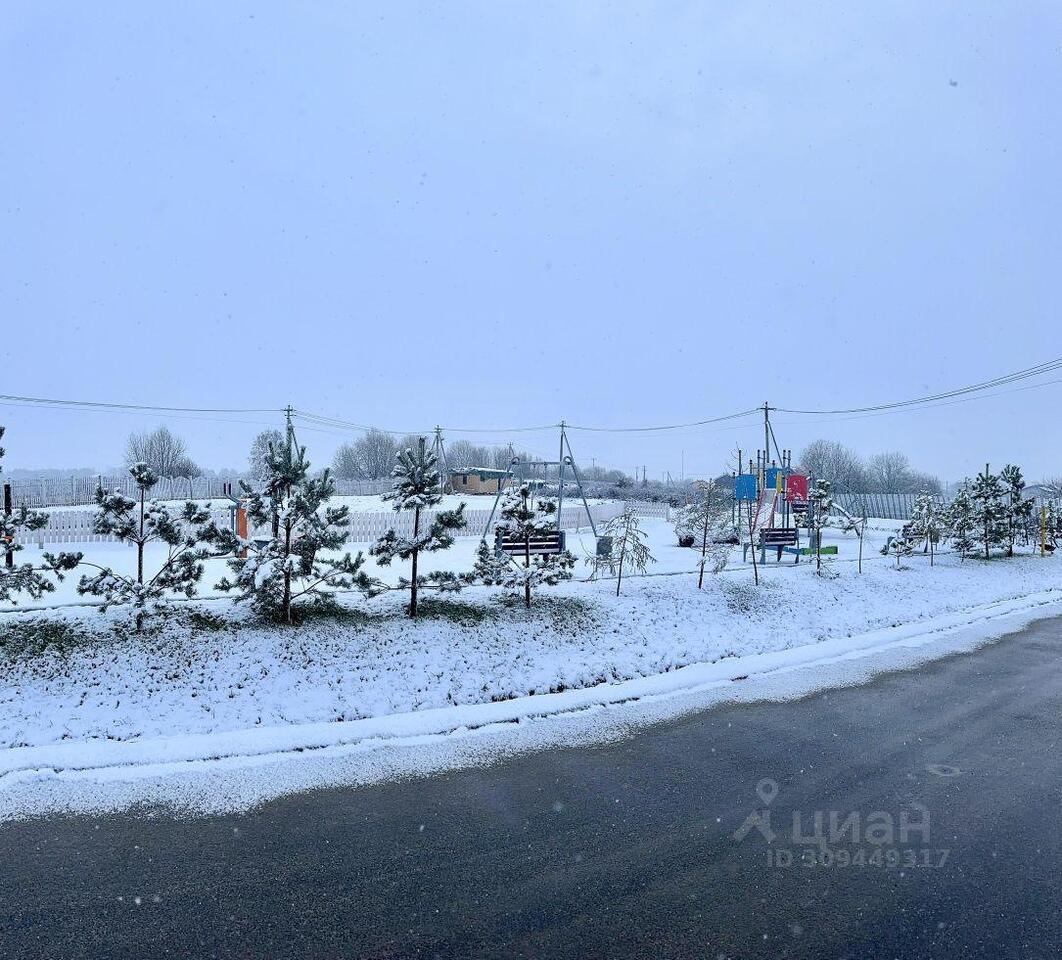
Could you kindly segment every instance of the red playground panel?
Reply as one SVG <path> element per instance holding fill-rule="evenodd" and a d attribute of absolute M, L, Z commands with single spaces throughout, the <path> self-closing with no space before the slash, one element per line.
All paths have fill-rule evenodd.
<path fill-rule="evenodd" d="M 785 497 L 788 502 L 806 502 L 808 498 L 808 476 L 797 474 L 791 474 L 786 477 L 785 484 Z"/>

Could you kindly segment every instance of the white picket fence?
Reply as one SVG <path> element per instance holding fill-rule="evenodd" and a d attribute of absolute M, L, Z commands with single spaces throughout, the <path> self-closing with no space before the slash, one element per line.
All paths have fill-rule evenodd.
<path fill-rule="evenodd" d="M 17 506 L 23 504 L 31 508 L 44 508 L 56 506 L 94 506 L 96 489 L 101 486 L 108 491 L 116 491 L 135 499 L 138 495 L 138 489 L 129 474 L 115 476 L 82 476 L 35 478 L 8 478 L 5 474 L 3 481 L 11 490 L 13 503 Z M 163 477 L 151 488 L 150 497 L 161 500 L 200 500 L 224 497 L 227 483 L 238 494 L 240 480 L 236 477 L 219 477 L 173 478 Z M 388 479 L 372 480 L 335 480 L 336 495 L 379 495 L 392 488 L 392 481 Z"/>
<path fill-rule="evenodd" d="M 16 536 L 16 542 L 27 545 L 42 544 L 112 542 L 117 539 L 112 535 L 101 535 L 94 532 L 96 509 L 53 511 L 48 526 L 38 531 L 23 532 Z M 408 511 L 373 512 L 351 513 L 348 529 L 349 540 L 354 543 L 372 542 L 393 528 L 399 536 L 412 536 L 413 515 Z M 465 510 L 466 526 L 461 535 L 480 537 L 486 532 L 491 511 L 488 507 Z M 565 503 L 562 509 L 561 524 L 562 529 L 575 530 L 589 527 L 586 509 L 582 504 Z M 593 504 L 590 509 L 595 524 L 600 526 L 623 511 L 623 503 Z M 669 519 L 667 504 L 637 502 L 632 505 L 640 516 Z M 231 519 L 230 508 L 211 510 L 211 518 L 220 526 L 229 526 Z M 421 517 L 421 529 L 426 530 L 434 520 L 436 511 L 425 511 Z M 257 533 L 268 534 L 265 529 L 251 531 L 252 536 Z M 498 517 L 496 513 L 492 525 L 497 525 Z"/>
<path fill-rule="evenodd" d="M 118 539 L 112 535 L 102 535 L 94 532 L 94 524 L 98 511 L 94 509 L 56 511 L 49 513 L 49 524 L 41 530 L 29 532 L 24 531 L 16 535 L 15 541 L 23 545 L 34 544 L 42 544 L 112 542 Z M 219 526 L 228 527 L 230 523 L 230 509 L 211 510 L 210 516 Z"/>

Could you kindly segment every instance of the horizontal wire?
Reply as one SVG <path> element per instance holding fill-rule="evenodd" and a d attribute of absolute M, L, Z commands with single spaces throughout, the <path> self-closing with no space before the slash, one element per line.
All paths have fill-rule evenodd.
<path fill-rule="evenodd" d="M 984 390 L 1056 371 L 1062 368 L 1062 358 L 1057 358 L 1046 362 L 986 381 L 923 397 L 862 407 L 834 409 L 833 410 L 817 409 L 812 410 L 777 407 L 778 412 L 805 415 L 832 415 L 870 413 L 931 403 Z"/>
<path fill-rule="evenodd" d="M 90 413 L 109 413 L 133 416 L 147 416 L 158 411 L 129 409 L 112 409 L 102 410 L 86 407 L 63 408 L 52 405 L 41 405 L 29 403 L 13 403 L 0 400 L 0 407 L 9 407 L 19 409 L 57 410 L 64 409 L 69 412 Z M 227 418 L 200 416 L 189 414 L 166 413 L 164 419 L 199 422 L 245 424 L 255 426 L 278 427 L 278 421 L 251 420 L 239 418 Z M 282 411 L 268 411 L 271 412 L 282 413 Z"/>
<path fill-rule="evenodd" d="M 910 407 L 902 409 L 891 409 L 848 416 L 836 416 L 831 419 L 811 421 L 799 420 L 779 420 L 771 422 L 780 425 L 826 425 L 873 418 L 900 413 L 915 413 L 947 406 L 989 399 L 1054 385 L 1062 384 L 1062 379 L 1054 379 L 1042 382 L 986 394 L 959 397 L 926 404 L 919 407 Z M 779 408 L 780 412 L 795 413 L 795 411 L 784 411 Z"/>
<path fill-rule="evenodd" d="M 594 427 L 581 425 L 565 424 L 566 429 L 591 432 L 626 433 L 657 432 L 697 427 L 742 418 L 764 410 L 761 406 L 740 412 L 693 422 L 665 425 L 638 427 Z"/>
<path fill-rule="evenodd" d="M 768 408 L 776 412 L 800 416 L 843 417 L 847 415 L 877 415 L 904 410 L 923 409 L 980 398 L 971 395 L 1046 374 L 1062 369 L 1062 356 L 992 379 L 921 397 L 860 407 L 828 409 Z M 93 412 L 156 413 L 195 419 L 197 414 L 285 414 L 285 408 L 248 408 L 190 407 L 47 398 L 0 394 L 0 405 Z M 763 407 L 754 407 L 739 412 L 690 422 L 647 426 L 608 427 L 579 424 L 564 424 L 565 430 L 602 433 L 648 434 L 690 429 L 742 419 L 761 412 Z M 394 435 L 429 435 L 435 430 L 397 430 L 377 427 L 294 408 L 291 413 L 317 432 L 341 434 L 345 430 L 367 431 L 375 428 Z M 480 434 L 495 436 L 548 431 L 561 428 L 562 423 L 533 426 L 485 428 L 446 427 L 447 433 Z M 262 423 L 258 421 L 223 420 L 218 422 Z M 1042 383 L 1019 389 L 1030 389 L 1048 384 Z M 998 392 L 985 397 L 1002 395 Z"/>
<path fill-rule="evenodd" d="M 0 395 L 0 400 L 12 405 L 31 404 L 47 407 L 92 408 L 99 410 L 127 410 L 149 412 L 197 413 L 283 413 L 284 409 L 272 408 L 207 408 L 164 406 L 156 405 L 58 399 L 7 395 Z"/>

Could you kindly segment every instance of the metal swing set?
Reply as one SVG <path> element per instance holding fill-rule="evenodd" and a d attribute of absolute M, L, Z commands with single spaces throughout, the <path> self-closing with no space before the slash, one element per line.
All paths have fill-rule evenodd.
<path fill-rule="evenodd" d="M 547 479 L 551 468 L 556 468 L 558 479 L 558 499 L 555 528 L 544 532 L 529 541 L 506 536 L 501 529 L 495 531 L 494 555 L 501 557 L 559 554 L 566 550 L 566 532 L 561 528 L 566 476 L 566 471 L 570 470 L 595 540 L 597 553 L 610 549 L 606 538 L 599 536 L 594 519 L 585 495 L 583 483 L 566 431 L 566 424 L 561 421 L 558 460 L 531 460 L 512 455 L 504 477 L 500 483 L 481 541 L 485 543 L 503 493 L 521 475 L 526 473 L 529 480 L 536 470 L 541 469 L 543 480 Z"/>

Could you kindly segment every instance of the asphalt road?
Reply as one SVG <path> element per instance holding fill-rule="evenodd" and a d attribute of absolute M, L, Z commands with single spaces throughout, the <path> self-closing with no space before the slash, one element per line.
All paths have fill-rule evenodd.
<path fill-rule="evenodd" d="M 441 777 L 288 797 L 247 815 L 180 821 L 121 817 L 58 819 L 0 826 L 0 958 L 251 957 L 650 957 L 1057 958 L 1062 952 L 1062 620 L 1047 621 L 979 652 L 793 703 L 716 708 L 603 747 L 557 750 Z M 755 811 L 771 813 L 772 844 L 755 827 L 740 841 L 734 835 Z M 926 826 L 899 835 L 900 814 Z M 826 844 L 813 843 L 818 812 Z"/>

